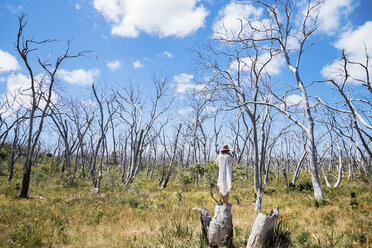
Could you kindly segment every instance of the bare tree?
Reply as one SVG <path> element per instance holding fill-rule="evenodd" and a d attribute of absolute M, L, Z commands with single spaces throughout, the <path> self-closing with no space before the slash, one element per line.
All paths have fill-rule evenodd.
<path fill-rule="evenodd" d="M 272 53 L 280 53 L 284 56 L 287 66 L 292 73 L 297 83 L 298 89 L 301 93 L 302 99 L 303 113 L 305 117 L 304 124 L 294 118 L 289 112 L 284 110 L 277 105 L 265 102 L 261 102 L 260 104 L 272 106 L 284 114 L 296 124 L 304 130 L 307 136 L 307 146 L 309 154 L 310 167 L 315 199 L 325 198 L 319 181 L 314 130 L 314 121 L 306 87 L 301 78 L 299 70 L 302 57 L 309 46 L 308 41 L 317 28 L 316 25 L 319 8 L 322 2 L 309 3 L 303 13 L 302 23 L 298 29 L 294 26 L 296 24 L 294 15 L 295 5 L 294 1 L 280 1 L 276 0 L 271 3 L 264 1 L 255 1 L 251 3 L 241 3 L 258 6 L 264 10 L 265 23 L 259 20 L 257 25 L 247 19 L 246 32 L 240 32 L 235 39 L 225 39 L 226 42 L 233 43 L 244 44 L 248 42 L 253 42 L 259 45 L 262 50 Z M 289 45 L 289 41 L 295 39 L 299 45 L 297 49 L 292 49 Z M 271 94 L 279 100 L 283 101 L 283 97 L 279 97 L 271 90 Z M 257 103 L 253 98 L 253 101 L 246 101 L 244 106 L 248 104 Z M 295 55 L 295 63 L 290 59 Z"/>
<path fill-rule="evenodd" d="M 339 108 L 336 106 L 326 103 L 319 98 L 317 98 L 320 102 L 328 108 L 346 115 L 350 115 L 352 120 L 353 127 L 356 131 L 358 135 L 363 147 L 367 152 L 369 157 L 372 158 L 372 152 L 370 148 L 370 144 L 372 141 L 372 137 L 371 133 L 372 129 L 371 109 L 372 105 L 370 98 L 372 96 L 371 85 L 369 74 L 369 56 L 367 50 L 365 50 L 366 58 L 366 62 L 364 63 L 350 61 L 347 57 L 343 49 L 341 59 L 342 63 L 341 68 L 340 82 L 338 82 L 334 79 L 329 79 L 322 81 L 317 82 L 331 82 L 333 86 L 335 91 L 339 93 L 343 100 L 343 104 L 346 108 Z M 350 92 L 348 92 L 346 87 L 350 80 L 361 82 L 368 90 L 365 95 L 365 98 L 354 98 L 350 96 Z M 364 79 L 356 78 L 351 77 L 348 69 L 349 65 L 356 65 L 360 67 L 364 70 L 365 74 Z M 366 111 L 363 111 L 363 107 L 365 107 Z"/>
<path fill-rule="evenodd" d="M 51 101 L 52 101 L 53 89 L 56 74 L 62 62 L 66 59 L 81 57 L 85 55 L 88 51 L 83 51 L 76 54 L 71 53 L 70 48 L 70 42 L 67 43 L 67 46 L 63 53 L 59 56 L 53 64 L 50 62 L 50 58 L 43 60 L 39 57 L 38 61 L 45 73 L 44 77 L 38 80 L 34 74 L 34 69 L 32 69 L 29 60 L 29 53 L 37 50 L 37 47 L 30 47 L 30 45 L 38 45 L 53 42 L 53 40 L 48 40 L 38 41 L 31 39 L 24 39 L 23 34 L 24 29 L 27 23 L 24 19 L 25 15 L 19 16 L 19 26 L 16 44 L 16 48 L 24 63 L 29 73 L 30 85 L 28 92 L 30 94 L 31 104 L 28 114 L 29 127 L 28 132 L 26 154 L 23 170 L 23 175 L 22 186 L 20 192 L 20 198 L 27 198 L 33 161 L 39 140 L 40 135 L 42 131 L 44 123 L 44 119 L 48 112 Z M 38 119 L 38 123 L 36 123 L 36 118 Z"/>

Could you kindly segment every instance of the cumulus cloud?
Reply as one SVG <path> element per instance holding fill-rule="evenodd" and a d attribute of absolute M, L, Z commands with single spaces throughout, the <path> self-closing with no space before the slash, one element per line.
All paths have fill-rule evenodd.
<path fill-rule="evenodd" d="M 285 60 L 283 56 L 281 55 L 275 55 L 267 65 L 265 65 L 265 72 L 269 73 L 271 75 L 277 75 L 281 73 L 282 69 L 285 65 Z M 241 70 L 245 71 L 249 70 L 252 66 L 253 60 L 255 58 L 246 57 L 241 59 Z M 268 53 L 264 53 L 258 57 L 258 61 L 255 66 L 262 67 L 270 58 L 270 54 Z M 230 64 L 230 70 L 234 72 L 235 72 L 239 69 L 238 67 L 239 65 L 237 61 L 235 61 Z"/>
<path fill-rule="evenodd" d="M 357 29 L 347 31 L 341 34 L 340 38 L 334 43 L 334 47 L 338 49 L 344 49 L 347 55 L 349 60 L 355 62 L 365 63 L 366 58 L 365 51 L 365 45 L 370 54 L 372 50 L 372 21 L 370 21 L 365 23 L 361 26 L 356 28 Z M 321 72 L 324 78 L 328 78 L 339 79 L 343 76 L 342 69 L 342 61 L 339 59 L 335 59 L 331 64 L 327 65 L 323 68 Z M 360 79 L 365 80 L 366 75 L 364 70 L 360 66 L 356 65 L 349 65 L 348 70 L 350 74 L 351 78 L 350 82 L 355 83 L 361 83 L 354 79 Z M 371 66 L 369 68 L 369 73 L 372 74 Z"/>
<path fill-rule="evenodd" d="M 116 60 L 112 61 L 107 62 L 107 64 L 106 64 L 108 68 L 112 71 L 115 71 L 121 68 L 121 62 L 119 60 Z"/>
<path fill-rule="evenodd" d="M 22 6 L 20 6 L 22 5 L 18 6 L 14 7 L 16 6 L 12 6 L 8 4 L 7 3 L 6 7 L 11 13 L 16 14 L 19 12 L 22 12 L 24 10 Z"/>
<path fill-rule="evenodd" d="M 214 112 L 218 109 L 215 107 L 211 106 L 207 106 L 205 109 L 206 112 Z"/>
<path fill-rule="evenodd" d="M 295 106 L 300 105 L 302 101 L 302 97 L 298 95 L 294 94 L 292 95 L 290 95 L 286 97 L 284 101 L 286 102 L 287 106 Z"/>
<path fill-rule="evenodd" d="M 355 0 L 326 0 L 322 5 L 319 12 L 318 21 L 318 28 L 321 32 L 334 34 L 338 30 L 340 29 L 342 24 L 346 24 L 344 20 L 346 20 L 348 15 L 354 10 L 357 5 Z"/>
<path fill-rule="evenodd" d="M 164 56 L 168 58 L 172 58 L 174 56 L 168 51 L 164 51 L 163 53 L 163 57 Z"/>
<path fill-rule="evenodd" d="M 133 62 L 133 67 L 136 69 L 143 68 L 144 66 L 141 62 L 140 60 L 135 60 L 137 61 Z"/>
<path fill-rule="evenodd" d="M 205 18 L 209 13 L 198 0 L 184 0 L 180 1 L 168 0 L 94 0 L 93 3 L 95 8 L 104 16 L 106 20 L 112 24 L 111 33 L 119 36 L 135 38 L 139 36 L 140 32 L 159 35 L 161 37 L 172 36 L 183 37 L 194 32 L 203 26 Z"/>
<path fill-rule="evenodd" d="M 79 4 L 75 4 L 75 8 L 78 10 L 79 10 L 83 7 Z"/>
<path fill-rule="evenodd" d="M 32 100 L 31 96 L 30 83 L 30 77 L 20 73 L 16 74 L 12 73 L 6 80 L 7 85 L 7 89 L 5 94 L 1 95 L 0 101 L 3 102 L 6 100 L 8 104 L 2 106 L 0 110 L 4 117 L 11 117 L 15 111 L 21 108 L 30 108 Z M 39 74 L 35 76 L 35 82 L 38 83 L 44 80 L 48 80 L 45 75 Z M 55 103 L 58 99 L 58 95 L 54 92 L 52 92 L 51 101 Z M 48 90 L 44 86 L 39 87 L 36 90 L 40 91 L 40 88 L 44 93 Z M 43 99 L 40 103 L 39 107 L 42 108 L 45 106 L 46 102 Z M 38 95 L 40 92 L 37 92 Z"/>
<path fill-rule="evenodd" d="M 247 25 L 248 25 L 248 19 L 254 27 L 262 27 L 260 26 L 268 20 L 261 18 L 263 13 L 263 8 L 257 8 L 250 4 L 244 5 L 232 2 L 227 5 L 223 10 L 219 11 L 219 15 L 213 25 L 214 36 L 218 38 L 222 36 L 223 37 L 232 38 L 236 36 L 241 30 L 241 25 L 243 25 L 245 32 L 250 29 Z"/>
<path fill-rule="evenodd" d="M 94 79 L 100 75 L 100 71 L 98 69 L 94 69 L 88 70 L 81 69 L 70 71 L 62 69 L 61 69 L 57 72 L 59 77 L 60 77 L 65 81 L 72 84 L 83 85 L 89 85 L 93 83 Z"/>
<path fill-rule="evenodd" d="M 87 99 L 89 100 L 81 100 L 82 105 L 86 107 L 91 106 L 96 106 L 96 102 L 91 99 Z"/>
<path fill-rule="evenodd" d="M 177 83 L 176 88 L 176 93 L 180 94 L 184 94 L 191 91 L 195 91 L 199 92 L 205 89 L 207 87 L 203 84 L 200 84 L 198 85 L 191 82 L 194 78 L 194 76 L 190 74 L 184 73 L 180 73 L 182 74 L 176 75 L 173 78 L 173 80 Z"/>
<path fill-rule="evenodd" d="M 180 109 L 177 111 L 178 114 L 183 115 L 187 114 L 192 112 L 194 110 L 190 107 L 186 108 Z"/>
<path fill-rule="evenodd" d="M 7 52 L 0 49 L 0 74 L 3 73 L 11 71 L 15 71 L 20 69 L 20 66 L 18 62 L 14 56 Z"/>

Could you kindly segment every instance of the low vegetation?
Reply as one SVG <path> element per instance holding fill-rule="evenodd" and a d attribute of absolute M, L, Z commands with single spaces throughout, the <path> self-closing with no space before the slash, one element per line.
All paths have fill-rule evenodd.
<path fill-rule="evenodd" d="M 66 181 L 58 171 L 46 165 L 39 165 L 33 168 L 29 199 L 18 199 L 21 179 L 21 165 L 16 165 L 14 178 L 9 184 L 6 173 L 6 162 L 0 166 L 0 247 L 206 247 L 199 218 L 200 214 L 195 208 L 206 207 L 212 214 L 215 204 L 210 193 L 211 186 L 216 199 L 219 194 L 212 180 L 216 169 L 213 164 L 201 165 L 193 170 L 178 173 L 170 182 L 166 189 L 160 189 L 155 180 L 149 180 L 143 175 L 138 176 L 125 193 L 119 177 L 120 173 L 110 173 L 103 179 L 101 193 L 92 192 L 90 181 L 84 178 L 77 178 Z M 315 201 L 311 189 L 307 187 L 311 175 L 303 171 L 296 187 L 285 188 L 281 177 L 278 181 L 272 176 L 266 189 L 262 204 L 262 213 L 267 213 L 276 206 L 280 206 L 280 220 L 277 224 L 269 247 L 369 247 L 372 242 L 372 196 L 368 175 L 358 173 L 353 182 L 344 181 L 338 189 L 324 189 L 327 197 L 326 201 Z M 235 175 L 231 197 L 234 231 L 234 247 L 245 247 L 255 217 L 254 210 L 254 192 L 252 184 L 252 171 L 248 171 L 248 180 L 242 167 L 234 168 Z M 202 173 L 199 184 L 195 187 L 195 177 L 189 175 L 189 171 Z M 156 171 L 154 177 L 158 176 Z"/>

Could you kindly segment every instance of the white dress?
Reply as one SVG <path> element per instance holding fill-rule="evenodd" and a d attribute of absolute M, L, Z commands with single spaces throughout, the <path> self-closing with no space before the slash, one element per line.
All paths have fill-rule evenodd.
<path fill-rule="evenodd" d="M 219 173 L 217 185 L 219 187 L 220 191 L 223 196 L 230 192 L 232 185 L 231 187 L 232 173 L 231 166 L 233 165 L 237 165 L 237 161 L 229 154 L 222 154 L 220 153 L 217 157 L 215 161 L 219 166 Z"/>

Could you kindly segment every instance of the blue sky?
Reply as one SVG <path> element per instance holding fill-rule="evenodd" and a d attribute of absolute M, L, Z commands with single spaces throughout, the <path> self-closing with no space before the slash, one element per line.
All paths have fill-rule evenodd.
<path fill-rule="evenodd" d="M 192 82 L 192 74 L 197 65 L 193 63 L 195 55 L 190 52 L 194 44 L 207 42 L 211 35 L 211 31 L 216 30 L 219 20 L 224 20 L 227 27 L 234 28 L 234 21 L 249 13 L 241 7 L 234 7 L 231 1 L 212 0 L 54 0 L 0 0 L 0 96 L 23 83 L 21 75 L 27 75 L 21 60 L 14 48 L 18 26 L 18 17 L 22 12 L 27 14 L 26 18 L 28 24 L 25 30 L 25 36 L 36 40 L 56 39 L 61 41 L 51 45 L 45 45 L 38 53 L 44 56 L 51 52 L 56 56 L 63 50 L 66 40 L 72 39 L 71 47 L 73 51 L 92 50 L 92 56 L 97 58 L 82 58 L 67 61 L 62 65 L 59 77 L 59 82 L 68 94 L 79 96 L 85 94 L 91 83 L 104 82 L 109 85 L 117 85 L 124 86 L 130 81 L 146 88 L 151 82 L 151 76 L 162 74 L 167 76 L 181 96 L 197 86 Z M 301 71 L 305 82 L 322 79 L 327 76 L 332 77 L 332 73 L 326 70 L 340 54 L 339 49 L 345 49 L 353 60 L 363 59 L 363 41 L 372 52 L 372 0 L 326 0 L 320 14 L 318 31 L 311 40 L 316 44 L 305 54 Z M 289 84 L 294 81 L 282 60 L 276 63 L 277 71 L 276 78 Z M 334 95 L 327 87 L 315 88 L 310 89 L 311 93 L 326 98 Z M 357 91 L 363 88 L 355 84 L 352 89 Z M 36 66 L 36 60 L 31 63 Z"/>

